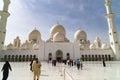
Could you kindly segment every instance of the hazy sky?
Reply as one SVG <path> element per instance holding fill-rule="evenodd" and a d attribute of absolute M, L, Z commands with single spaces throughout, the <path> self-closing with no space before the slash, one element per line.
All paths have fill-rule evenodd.
<path fill-rule="evenodd" d="M 58 22 L 62 25 L 63 25 L 66 30 L 67 35 L 66 35 L 68 39 L 72 42 L 73 42 L 74 38 L 74 33 L 79 29 L 80 29 L 84 30 L 87 34 L 87 39 L 90 40 L 91 43 L 95 40 L 96 36 L 100 37 L 100 38 L 102 41 L 102 43 L 109 43 L 108 28 L 107 22 L 105 18 L 106 13 L 106 9 L 104 5 L 105 1 L 106 0 L 11 0 L 11 3 L 9 7 L 9 13 L 11 14 L 9 18 L 8 19 L 7 26 L 7 30 L 5 44 L 13 43 L 13 39 L 15 39 L 17 35 L 18 36 L 19 36 L 22 42 L 25 42 L 25 40 L 28 40 L 28 36 L 31 31 L 36 27 L 40 32 L 42 36 L 41 37 L 42 39 L 46 41 L 49 38 L 50 32 L 51 27 L 57 23 Z M 119 40 L 120 38 L 120 0 L 111 0 L 112 4 L 112 10 L 114 14 L 115 12 L 115 22 L 117 30 L 119 35 Z M 3 4 L 3 0 L 0 0 L 0 10 L 2 10 Z"/>

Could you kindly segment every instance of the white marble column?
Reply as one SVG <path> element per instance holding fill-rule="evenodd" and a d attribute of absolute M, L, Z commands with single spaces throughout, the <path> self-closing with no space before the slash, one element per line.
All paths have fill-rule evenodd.
<path fill-rule="evenodd" d="M 8 7 L 10 3 L 10 0 L 3 0 L 4 2 L 3 10 L 1 11 L 0 12 L 1 19 L 0 20 L 0 50 L 2 50 L 4 44 L 6 33 L 6 29 L 7 19 L 10 15 L 8 11 Z"/>
<path fill-rule="evenodd" d="M 111 4 L 110 0 L 106 0 L 105 5 L 107 13 L 106 17 L 108 24 L 109 29 L 109 33 L 110 45 L 115 55 L 117 60 L 119 60 L 120 58 L 120 49 L 119 44 L 120 46 L 117 32 L 114 21 L 114 13 L 112 13 Z"/>

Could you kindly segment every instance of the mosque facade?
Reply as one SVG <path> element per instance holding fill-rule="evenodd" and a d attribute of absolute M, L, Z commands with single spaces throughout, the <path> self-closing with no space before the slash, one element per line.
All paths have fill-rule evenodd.
<path fill-rule="evenodd" d="M 98 37 L 97 36 L 93 43 L 91 43 L 87 38 L 87 34 L 84 30 L 80 29 L 77 30 L 74 34 L 74 41 L 72 42 L 67 38 L 66 34 L 66 30 L 64 26 L 58 23 L 57 23 L 51 27 L 50 31 L 50 35 L 48 39 L 46 41 L 42 40 L 40 31 L 35 28 L 29 33 L 28 40 L 27 40 L 23 43 L 22 44 L 18 35 L 13 41 L 13 43 L 11 43 L 5 47 L 4 45 L 3 47 L 4 39 L 0 39 L 1 43 L 0 44 L 0 57 L 1 61 L 7 60 L 14 61 L 27 61 L 31 60 L 36 57 L 37 57 L 41 60 L 59 60 L 76 59 L 80 58 L 84 61 L 99 61 L 103 59 L 107 60 L 111 60 L 118 59 L 120 58 L 119 53 L 120 55 L 120 50 L 119 41 L 117 37 L 117 32 L 114 25 L 112 25 L 112 29 L 110 24 L 114 24 L 112 13 L 110 6 L 110 1 L 108 0 L 106 0 L 105 7 L 106 5 L 107 15 L 106 17 L 108 22 L 109 27 L 109 31 L 111 31 L 109 37 L 110 35 L 110 40 L 112 44 L 108 45 L 109 44 L 104 44 L 102 43 L 100 38 Z M 9 14 L 8 11 L 9 0 L 3 0 L 6 1 L 4 5 L 3 11 L 0 12 L 1 17 L 3 15 L 5 15 L 1 13 Z M 3 22 L 5 22 L 5 24 L 0 23 L 1 25 L 0 27 L 3 26 L 1 30 L 6 29 L 7 16 L 3 17 Z M 0 32 L 0 36 L 3 36 L 3 38 L 5 38 L 5 34 L 3 35 Z M 4 30 L 3 34 L 5 32 Z M 116 56 L 117 54 L 117 58 Z M 2 18 L 1 19 L 2 21 Z"/>

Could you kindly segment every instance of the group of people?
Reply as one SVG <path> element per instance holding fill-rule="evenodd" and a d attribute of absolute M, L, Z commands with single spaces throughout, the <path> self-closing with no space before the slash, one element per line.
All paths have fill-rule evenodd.
<path fill-rule="evenodd" d="M 41 65 L 42 67 L 40 60 L 39 62 L 38 58 L 36 58 L 32 60 L 30 64 L 31 68 L 30 66 L 30 69 L 33 73 L 34 77 L 33 75 L 33 80 L 39 80 L 39 79 L 41 72 Z M 70 66 L 73 65 L 71 66 L 76 65 L 78 70 L 81 69 L 82 71 L 83 65 L 82 60 L 78 59 L 74 60 L 67 60 L 63 61 L 66 65 L 66 62 L 68 66 Z M 2 80 L 7 80 L 7 79 L 9 75 L 9 70 L 13 71 L 12 70 L 11 65 L 10 66 L 9 61 L 6 61 L 4 65 L 3 66 L 1 71 L 3 71 L 3 76 Z M 54 59 L 52 62 L 53 67 L 54 66 L 56 66 L 56 62 Z M 102 60 L 103 64 L 103 67 L 107 67 L 106 66 L 105 60 Z"/>
<path fill-rule="evenodd" d="M 76 65 L 78 70 L 81 68 L 81 71 L 83 66 L 82 60 L 78 59 L 74 60 L 69 59 L 71 60 L 67 60 L 68 67 L 69 66 L 71 66 Z"/>
<path fill-rule="evenodd" d="M 64 63 L 66 65 L 71 66 L 69 67 L 73 66 L 77 66 L 78 71 L 80 68 L 82 71 L 83 65 L 82 61 L 83 60 L 79 59 L 74 60 L 76 59 L 71 60 L 73 59 L 69 59 L 67 60 L 63 60 L 59 61 L 55 60 L 48 60 L 48 63 L 52 63 L 52 66 L 56 66 L 57 63 Z"/>

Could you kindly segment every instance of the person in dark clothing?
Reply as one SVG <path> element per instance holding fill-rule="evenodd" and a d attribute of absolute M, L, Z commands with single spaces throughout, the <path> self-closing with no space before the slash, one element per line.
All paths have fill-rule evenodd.
<path fill-rule="evenodd" d="M 81 70 L 83 69 L 83 65 L 82 60 L 80 64 Z"/>
<path fill-rule="evenodd" d="M 73 67 L 73 65 L 74 63 L 72 59 L 71 63 Z"/>
<path fill-rule="evenodd" d="M 9 70 L 13 71 L 12 70 L 11 67 L 8 61 L 7 60 L 3 66 L 2 70 L 0 71 L 3 71 L 3 79 L 1 80 L 7 80 L 7 79 L 9 75 Z"/>
<path fill-rule="evenodd" d="M 80 63 L 81 71 L 83 68 L 83 64 L 82 59 L 80 59 Z"/>
<path fill-rule="evenodd" d="M 106 64 L 104 59 L 102 60 L 103 64 L 103 67 L 106 67 Z"/>
<path fill-rule="evenodd" d="M 54 66 L 56 66 L 56 60 L 54 60 Z"/>
<path fill-rule="evenodd" d="M 35 59 L 33 59 L 30 64 L 30 69 L 32 72 L 32 64 Z"/>
<path fill-rule="evenodd" d="M 80 65 L 80 60 L 78 58 L 76 61 L 77 68 L 79 71 Z"/>

